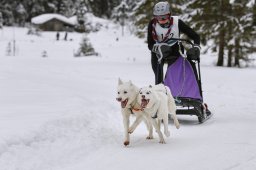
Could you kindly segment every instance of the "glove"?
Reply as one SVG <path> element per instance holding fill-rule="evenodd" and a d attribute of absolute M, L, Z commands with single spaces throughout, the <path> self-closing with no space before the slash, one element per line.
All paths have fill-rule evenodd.
<path fill-rule="evenodd" d="M 201 49 L 199 45 L 195 44 L 193 47 L 188 50 L 186 54 L 187 54 L 187 58 L 190 60 L 199 60 L 200 58 L 200 49 Z"/>
<path fill-rule="evenodd" d="M 159 54 L 159 48 L 160 44 L 154 44 L 152 49 L 152 53 L 153 52 L 157 54 Z"/>

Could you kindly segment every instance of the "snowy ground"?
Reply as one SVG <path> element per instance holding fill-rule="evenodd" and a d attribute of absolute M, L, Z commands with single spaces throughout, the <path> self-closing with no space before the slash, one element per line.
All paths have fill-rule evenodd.
<path fill-rule="evenodd" d="M 116 30 L 114 26 L 110 24 L 99 32 L 89 34 L 90 41 L 101 56 L 97 57 L 90 57 L 74 58 L 73 53 L 77 50 L 83 34 L 71 33 L 67 37 L 73 41 L 55 41 L 55 33 L 44 32 L 41 37 L 26 35 L 27 29 L 5 27 L 0 32 L 0 170 L 79 170 L 83 169 L 104 170 L 136 170 L 141 169 L 156 170 L 167 170 L 171 169 L 180 170 L 227 170 L 231 169 L 240 170 L 256 170 L 256 137 L 255 133 L 256 123 L 256 68 L 239 69 L 235 68 L 222 68 L 213 66 L 216 56 L 202 56 L 202 77 L 205 100 L 214 114 L 212 118 L 203 124 L 197 124 L 197 117 L 187 116 L 178 116 L 182 127 L 177 131 L 172 122 L 170 123 L 171 137 L 166 139 L 167 144 L 159 144 L 156 133 L 154 139 L 149 141 L 145 139 L 147 132 L 143 124 L 131 135 L 131 146 L 123 147 L 123 129 L 119 103 L 115 102 L 117 81 L 118 77 L 127 80 L 131 80 L 139 86 L 145 86 L 154 82 L 149 53 L 146 45 L 143 41 L 132 36 L 120 36 L 121 30 Z M 6 56 L 8 43 L 12 40 L 15 35 L 17 52 L 15 56 Z M 42 58 L 42 51 L 47 51 L 47 58 Z M 62 39 L 65 33 L 60 33 Z M 118 36 L 119 41 L 115 41 Z"/>

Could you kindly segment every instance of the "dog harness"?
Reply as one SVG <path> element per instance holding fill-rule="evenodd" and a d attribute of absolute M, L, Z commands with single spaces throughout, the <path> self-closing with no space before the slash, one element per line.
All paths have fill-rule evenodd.
<path fill-rule="evenodd" d="M 144 111 L 140 108 L 137 108 L 133 107 L 130 109 L 133 111 Z"/>
<path fill-rule="evenodd" d="M 130 109 L 133 114 L 134 112 L 132 111 L 143 111 L 143 109 L 141 107 L 137 108 L 136 107 L 135 108 L 136 102 L 133 104 L 131 104 L 131 108 Z"/>

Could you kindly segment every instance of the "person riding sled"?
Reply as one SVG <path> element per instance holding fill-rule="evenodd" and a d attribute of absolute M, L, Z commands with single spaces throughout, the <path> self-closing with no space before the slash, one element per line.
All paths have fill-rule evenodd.
<path fill-rule="evenodd" d="M 173 16 L 170 10 L 170 4 L 167 2 L 159 2 L 155 4 L 153 12 L 154 18 L 148 23 L 148 47 L 151 52 L 151 62 L 155 77 L 155 84 L 159 84 L 162 83 L 169 88 L 175 100 L 175 104 L 182 108 L 176 110 L 176 114 L 189 115 L 197 115 L 199 123 L 202 123 L 210 118 L 212 114 L 208 109 L 208 105 L 204 102 L 201 83 L 200 62 L 200 36 L 191 28 L 187 25 L 177 16 Z M 186 56 L 184 53 L 184 46 L 180 43 L 184 41 L 193 46 L 186 51 Z M 187 39 L 181 39 L 180 36 L 181 32 L 193 40 L 193 42 Z M 166 62 L 168 66 L 165 74 L 165 78 L 163 81 L 163 67 Z"/>
<path fill-rule="evenodd" d="M 157 55 L 159 52 L 158 47 L 163 43 L 167 43 L 170 48 L 168 56 L 167 64 L 169 66 L 175 62 L 184 50 L 182 45 L 179 41 L 174 39 L 180 38 L 180 33 L 184 33 L 187 36 L 194 41 L 194 46 L 186 52 L 193 55 L 188 55 L 188 57 L 195 57 L 200 55 L 200 36 L 192 29 L 187 25 L 177 16 L 172 16 L 170 8 L 170 4 L 167 2 L 158 2 L 154 7 L 153 12 L 154 18 L 149 22 L 148 27 L 148 34 L 147 39 L 148 47 L 151 52 L 151 63 L 153 71 L 155 75 L 155 84 L 163 83 L 163 68 L 164 62 L 158 63 L 158 59 Z"/>

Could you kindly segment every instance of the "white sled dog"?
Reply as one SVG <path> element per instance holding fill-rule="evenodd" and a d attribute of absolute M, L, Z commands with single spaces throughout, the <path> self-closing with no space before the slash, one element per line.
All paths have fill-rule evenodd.
<path fill-rule="evenodd" d="M 146 139 L 153 139 L 153 128 L 151 122 L 146 119 L 145 113 L 141 108 L 137 101 L 137 97 L 139 93 L 139 88 L 134 85 L 131 81 L 127 82 L 123 82 L 119 77 L 118 84 L 117 92 L 117 96 L 116 100 L 121 103 L 121 110 L 123 118 L 124 130 L 124 144 L 125 146 L 129 145 L 130 141 L 130 137 L 129 134 L 131 134 L 140 123 L 143 120 L 146 124 L 149 134 Z M 135 115 L 136 119 L 130 128 L 129 129 L 130 119 L 130 115 Z"/>
<path fill-rule="evenodd" d="M 176 107 L 175 102 L 171 94 L 170 89 L 162 84 L 146 87 L 141 88 L 138 98 L 138 102 L 143 109 L 146 113 L 148 117 L 151 121 L 158 134 L 160 139 L 160 143 L 165 143 L 162 132 L 161 131 L 161 121 L 163 121 L 164 127 L 164 133 L 166 137 L 170 137 L 170 133 L 168 129 L 168 113 L 173 113 L 171 115 L 174 120 L 174 123 L 177 129 L 179 128 L 179 122 L 176 116 Z"/>

